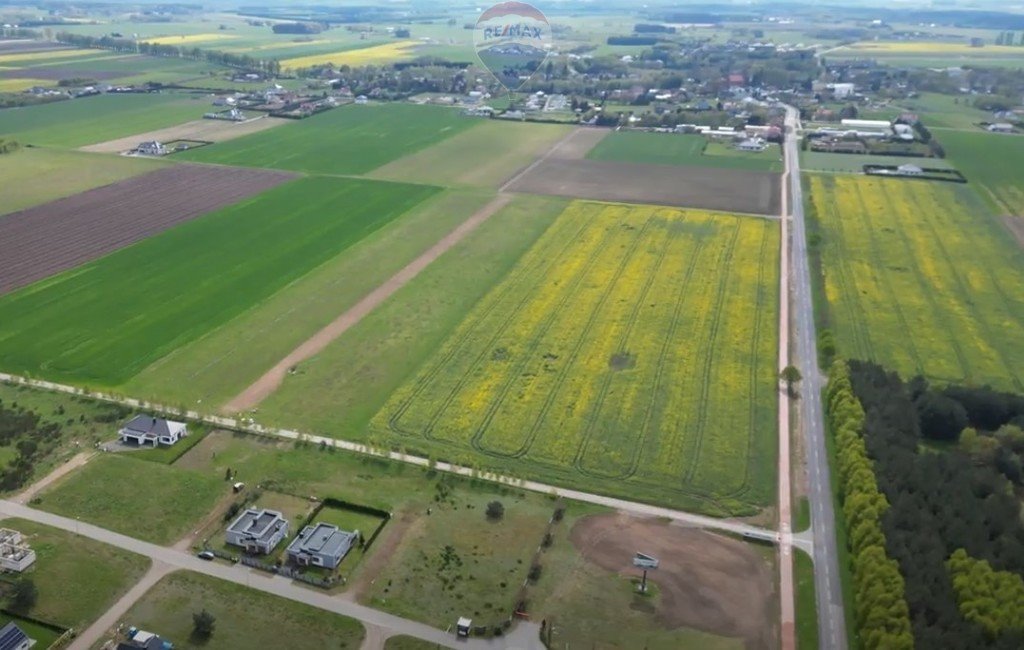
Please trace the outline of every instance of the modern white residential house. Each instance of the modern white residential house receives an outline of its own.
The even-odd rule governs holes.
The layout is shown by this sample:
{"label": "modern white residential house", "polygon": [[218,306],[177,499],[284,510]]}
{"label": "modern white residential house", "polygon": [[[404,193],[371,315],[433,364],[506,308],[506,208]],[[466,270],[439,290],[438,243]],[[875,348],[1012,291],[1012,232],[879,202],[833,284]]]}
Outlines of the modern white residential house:
{"label": "modern white residential house", "polygon": [[36,559],[36,554],[23,540],[22,536],[19,531],[0,527],[0,568],[20,573],[33,564]]}
{"label": "modern white residential house", "polygon": [[127,444],[135,444],[141,446],[148,445],[155,447],[162,445],[173,445],[180,439],[188,435],[186,424],[146,415],[138,415],[124,425],[119,432],[120,440]]}
{"label": "modern white residential house", "polygon": [[986,127],[988,131],[996,133],[1013,133],[1014,129],[1013,125],[1009,123],[993,123]]}
{"label": "modern white residential house", "polygon": [[349,532],[341,530],[335,525],[324,523],[318,523],[304,528],[294,540],[287,547],[288,558],[300,566],[315,566],[335,569],[355,543],[359,535],[359,531]]}
{"label": "modern white residential house", "polygon": [[282,513],[274,510],[250,508],[242,513],[228,528],[226,532],[226,543],[244,548],[249,553],[269,554],[279,543],[287,537],[289,530],[289,523]]}
{"label": "modern white residential house", "polygon": [[135,152],[140,155],[158,156],[162,156],[169,153],[169,149],[158,141],[146,141],[141,143],[136,147]]}

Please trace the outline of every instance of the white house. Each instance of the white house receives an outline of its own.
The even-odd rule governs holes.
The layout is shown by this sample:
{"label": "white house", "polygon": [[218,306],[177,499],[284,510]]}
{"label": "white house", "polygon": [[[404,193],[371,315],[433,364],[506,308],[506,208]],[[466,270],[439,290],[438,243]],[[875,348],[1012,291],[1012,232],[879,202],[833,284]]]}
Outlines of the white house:
{"label": "white house", "polygon": [[1013,125],[1008,123],[995,123],[989,125],[986,127],[988,131],[996,133],[1012,133],[1014,129]]}
{"label": "white house", "polygon": [[229,526],[225,534],[227,543],[245,548],[248,553],[269,554],[281,541],[287,537],[289,530],[289,523],[282,513],[273,510],[265,509],[248,508]]}
{"label": "white house", "polygon": [[119,432],[120,440],[125,443],[132,443],[140,446],[149,445],[156,447],[160,445],[173,445],[181,438],[188,435],[186,423],[167,420],[145,415],[138,415],[123,426]]}
{"label": "white house", "polygon": [[287,557],[300,566],[315,566],[335,569],[356,542],[359,535],[358,531],[350,532],[341,530],[335,525],[319,522],[314,525],[306,526],[290,544],[287,548]]}
{"label": "white house", "polygon": [[20,532],[5,528],[0,528],[0,568],[11,571],[20,572],[24,570],[34,563],[36,556],[35,552],[24,542]]}
{"label": "white house", "polygon": [[897,174],[905,176],[919,176],[924,173],[922,168],[916,165],[910,164],[902,164],[897,169]]}
{"label": "white house", "polygon": [[764,151],[767,145],[763,139],[759,138],[750,138],[737,143],[735,148],[740,151],[757,152]]}
{"label": "white house", "polygon": [[160,156],[165,155],[170,152],[163,144],[158,141],[146,141],[139,144],[136,148],[136,153],[143,155]]}

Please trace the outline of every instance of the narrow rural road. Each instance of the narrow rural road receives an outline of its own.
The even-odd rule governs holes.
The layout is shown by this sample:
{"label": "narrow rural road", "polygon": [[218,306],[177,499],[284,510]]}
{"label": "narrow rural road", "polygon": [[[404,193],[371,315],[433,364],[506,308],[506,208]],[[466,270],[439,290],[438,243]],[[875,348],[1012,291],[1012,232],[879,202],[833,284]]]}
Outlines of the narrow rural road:
{"label": "narrow rural road", "polygon": [[840,582],[835,523],[828,458],[825,442],[824,419],[822,400],[823,380],[818,364],[812,290],[798,150],[799,112],[794,107],[787,107],[786,128],[786,162],[789,175],[792,219],[791,258],[792,310],[798,367],[803,377],[799,405],[799,423],[804,435],[812,521],[815,579],[820,647],[829,650],[845,650],[847,645],[842,588]]}
{"label": "narrow rural road", "polygon": [[150,568],[140,581],[126,593],[106,612],[89,627],[75,637],[67,650],[88,650],[104,639],[109,630],[115,626],[135,603],[151,588],[164,577],[175,569],[171,566],[159,561],[154,560]]}
{"label": "narrow rural road", "polygon": [[[184,552],[143,541],[87,523],[38,510],[7,500],[0,500],[0,516],[21,518],[64,530],[150,558],[159,571],[182,569],[207,575],[358,620],[386,631],[387,635],[408,635],[448,648],[474,650],[499,649],[534,650],[541,645],[538,637],[535,642],[527,639],[527,645],[507,643],[505,639],[457,639],[454,635],[435,628],[332,596],[317,590],[296,585],[289,579],[279,576],[270,576],[240,565],[228,565],[220,562],[204,561]],[[100,631],[100,635],[114,623],[148,587],[145,583],[158,580],[151,568],[151,572],[86,632],[90,632],[102,623],[110,622]],[[74,647],[90,647],[83,640],[83,645]]]}
{"label": "narrow rural road", "polygon": [[223,413],[235,414],[253,409],[279,387],[291,368],[317,355],[333,341],[357,324],[366,316],[416,277],[427,267],[456,245],[488,219],[507,205],[515,197],[506,190],[520,178],[540,164],[576,137],[583,130],[579,128],[573,130],[553,146],[542,156],[507,180],[500,188],[496,197],[354,305],[292,351],[222,408]]}
{"label": "narrow rural road", "polygon": [[77,454],[69,460],[56,468],[47,475],[34,483],[13,498],[17,503],[26,504],[34,498],[36,494],[44,490],[64,476],[77,468],[82,466],[95,455],[95,451],[85,451]]}

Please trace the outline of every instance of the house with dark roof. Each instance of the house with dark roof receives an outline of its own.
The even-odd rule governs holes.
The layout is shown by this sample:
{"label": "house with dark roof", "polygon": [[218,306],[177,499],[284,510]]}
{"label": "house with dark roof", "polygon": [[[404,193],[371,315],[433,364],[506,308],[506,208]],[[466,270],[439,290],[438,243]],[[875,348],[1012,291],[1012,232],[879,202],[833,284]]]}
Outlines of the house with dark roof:
{"label": "house with dark roof", "polygon": [[135,444],[141,446],[149,445],[155,447],[162,445],[173,445],[181,438],[188,435],[186,424],[146,415],[138,415],[124,425],[119,432],[120,440],[127,444]]}
{"label": "house with dark roof", "polygon": [[226,532],[226,543],[244,548],[249,553],[269,554],[289,533],[289,522],[280,512],[266,509],[248,508],[229,526]]}
{"label": "house with dark roof", "polygon": [[314,525],[306,526],[290,544],[287,548],[288,559],[301,566],[314,566],[335,569],[355,543],[359,535],[359,531],[349,532],[340,530],[337,526],[320,522]]}
{"label": "house with dark roof", "polygon": [[32,639],[12,621],[0,628],[0,650],[27,650],[35,645],[36,641]]}

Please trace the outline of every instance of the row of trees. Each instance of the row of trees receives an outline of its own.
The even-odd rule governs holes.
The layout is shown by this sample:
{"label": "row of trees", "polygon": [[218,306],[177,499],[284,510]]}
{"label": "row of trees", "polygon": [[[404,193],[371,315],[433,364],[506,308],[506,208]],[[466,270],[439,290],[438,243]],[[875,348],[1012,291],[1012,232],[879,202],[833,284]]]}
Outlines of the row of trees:
{"label": "row of trees", "polygon": [[280,62],[272,59],[257,59],[248,55],[214,50],[201,49],[196,47],[181,47],[173,45],[152,43],[125,38],[116,38],[109,36],[96,37],[82,34],[74,34],[60,31],[54,38],[59,42],[82,48],[105,49],[114,51],[164,57],[194,59],[213,64],[248,70],[260,71],[270,75],[280,74]]}
{"label": "row of trees", "polygon": [[[897,561],[904,580],[914,639],[917,647],[959,650],[1024,648],[1024,633],[1007,629],[995,637],[961,612],[947,560],[959,549],[964,549],[969,557],[987,561],[993,569],[1024,576],[1024,526],[1021,519],[1021,506],[1008,479],[992,464],[979,464],[958,447],[929,448],[922,446],[937,421],[922,410],[921,398],[932,389],[917,379],[912,390],[898,375],[870,362],[849,361],[849,382],[864,412],[863,440],[874,465],[874,473],[879,489],[891,505],[881,517],[886,553]],[[945,396],[956,393],[948,387],[940,392]]]}
{"label": "row of trees", "polygon": [[20,149],[20,143],[15,140],[10,139],[0,138],[0,154],[6,154],[14,152]]}
{"label": "row of trees", "polygon": [[18,454],[4,467],[0,471],[0,491],[9,491],[17,489],[26,484],[33,474],[35,462],[51,447],[58,443],[61,433],[61,426],[54,422],[43,422],[38,413],[24,409],[15,403],[7,405],[0,399],[0,446],[8,447],[13,446]]}
{"label": "row of trees", "polygon": [[1018,575],[1005,571],[994,571],[987,561],[971,558],[964,549],[957,549],[947,563],[962,614],[969,620],[983,627],[988,635],[993,638],[1006,630],[1024,628],[1024,580]]}
{"label": "row of trees", "polygon": [[828,418],[836,443],[837,465],[843,512],[847,526],[854,585],[854,608],[857,630],[865,650],[884,649],[888,650],[911,649],[914,645],[908,609],[904,594],[904,581],[896,562],[887,555],[881,520],[889,505],[879,490],[861,433],[866,415],[853,392],[847,364],[840,360],[833,364],[826,393]]}

